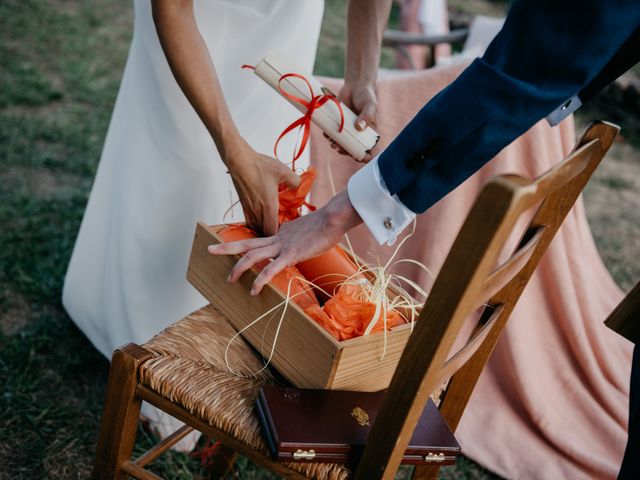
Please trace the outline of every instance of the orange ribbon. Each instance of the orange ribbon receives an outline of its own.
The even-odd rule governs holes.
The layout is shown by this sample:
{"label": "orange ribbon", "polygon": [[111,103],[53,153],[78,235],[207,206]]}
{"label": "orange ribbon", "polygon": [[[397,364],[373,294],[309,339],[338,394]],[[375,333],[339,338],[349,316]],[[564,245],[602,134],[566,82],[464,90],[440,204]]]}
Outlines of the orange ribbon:
{"label": "orange ribbon", "polygon": [[[326,103],[330,101],[335,103],[340,113],[340,125],[338,131],[342,132],[344,124],[344,113],[340,102],[332,93],[324,93],[320,95],[315,95],[309,81],[302,75],[294,73],[288,73],[281,76],[278,82],[278,89],[282,95],[292,101],[303,105],[307,110],[304,116],[290,124],[279,136],[274,146],[274,156],[278,159],[277,148],[280,140],[295,128],[299,127],[303,129],[303,135],[297,152],[294,152],[292,167],[295,171],[295,162],[301,155],[305,148],[310,136],[310,127],[312,116],[315,110],[322,107]],[[303,80],[307,86],[311,97],[310,101],[287,92],[281,86],[282,81],[290,77],[297,78]]]}
{"label": "orange ribbon", "polygon": [[[278,89],[281,94],[293,102],[303,105],[307,110],[304,116],[290,124],[279,136],[274,146],[274,155],[278,160],[277,149],[278,145],[281,139],[294,129],[298,127],[303,128],[303,136],[296,154],[295,150],[292,162],[292,168],[295,172],[295,162],[301,155],[305,148],[310,136],[310,127],[312,116],[315,110],[322,107],[326,103],[330,101],[334,102],[340,113],[340,124],[337,132],[342,132],[344,125],[344,112],[340,102],[327,88],[322,95],[314,95],[313,89],[309,81],[303,75],[295,73],[282,74],[278,81]],[[287,92],[281,86],[282,81],[290,77],[297,78],[303,80],[307,86],[311,97],[310,101]],[[241,67],[255,70],[255,66],[245,64]]]}

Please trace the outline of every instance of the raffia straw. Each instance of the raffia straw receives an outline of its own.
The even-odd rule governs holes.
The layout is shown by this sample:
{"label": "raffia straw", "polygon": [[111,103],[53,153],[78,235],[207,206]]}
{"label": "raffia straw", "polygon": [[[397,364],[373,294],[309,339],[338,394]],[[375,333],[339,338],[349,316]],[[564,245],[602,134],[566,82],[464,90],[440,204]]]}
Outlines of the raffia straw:
{"label": "raffia straw", "polygon": [[233,210],[237,204],[238,205],[240,202],[240,200],[235,201],[237,202],[232,203],[230,207],[227,209],[223,215],[223,219],[222,222],[225,223],[226,223],[226,219],[227,215],[231,212],[232,213],[231,217],[233,218]]}
{"label": "raffia straw", "polygon": [[[256,324],[271,314],[273,314],[282,308],[271,349],[268,357],[264,365],[260,370],[253,372],[250,376],[257,376],[265,370],[270,363],[275,351],[276,344],[286,312],[292,299],[298,296],[308,292],[316,288],[329,296],[328,292],[314,282],[309,281],[302,277],[294,277],[289,280],[286,295],[284,301],[276,305],[255,319],[233,335],[226,345],[224,357],[227,368],[233,375],[243,376],[234,371],[229,362],[228,357],[229,350],[234,342],[242,333]],[[295,294],[291,295],[291,288],[292,284],[295,279],[311,286]],[[263,336],[262,341],[265,341]]]}

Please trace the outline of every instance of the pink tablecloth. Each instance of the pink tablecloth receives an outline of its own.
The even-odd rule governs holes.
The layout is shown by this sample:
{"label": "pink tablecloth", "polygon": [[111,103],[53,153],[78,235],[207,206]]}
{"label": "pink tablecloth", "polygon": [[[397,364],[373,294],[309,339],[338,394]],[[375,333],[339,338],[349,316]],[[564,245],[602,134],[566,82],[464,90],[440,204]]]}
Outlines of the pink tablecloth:
{"label": "pink tablecloth", "polygon": [[[477,386],[457,431],[464,453],[489,469],[507,478],[538,479],[597,479],[616,478],[626,440],[631,346],[601,323],[623,296],[602,263],[592,237],[580,199],[551,245],[526,289]],[[547,170],[571,150],[575,141],[573,120],[569,119],[553,130],[543,121],[503,151],[475,175],[419,218],[416,233],[401,250],[400,257],[417,259],[437,273],[476,195],[489,178],[507,172],[533,177]],[[459,74],[461,67],[446,67],[381,80],[378,88],[379,104],[378,127],[384,148],[427,101]],[[342,189],[360,165],[332,151],[317,129],[312,133],[312,162],[320,171],[312,201],[321,206],[332,193],[326,169],[330,166],[337,189]],[[390,247],[378,247],[362,225],[350,237],[358,254],[371,261],[370,251],[384,259],[390,254]],[[429,288],[434,280],[408,264],[404,271]],[[331,90],[338,91],[341,82],[324,78]]]}

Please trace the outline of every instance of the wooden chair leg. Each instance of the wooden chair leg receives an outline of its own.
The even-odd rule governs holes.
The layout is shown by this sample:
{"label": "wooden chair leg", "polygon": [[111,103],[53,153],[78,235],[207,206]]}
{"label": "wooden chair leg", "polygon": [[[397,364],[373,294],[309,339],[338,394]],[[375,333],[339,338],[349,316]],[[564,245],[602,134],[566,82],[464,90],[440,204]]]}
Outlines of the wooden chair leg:
{"label": "wooden chair leg", "polygon": [[128,344],[114,352],[110,369],[106,398],[92,476],[92,480],[123,480],[129,477],[122,472],[122,464],[130,459],[134,446],[141,405],[141,399],[136,396],[136,388],[138,384],[138,366],[151,355],[148,351],[135,344]]}
{"label": "wooden chair leg", "polygon": [[223,478],[231,472],[238,456],[237,452],[233,449],[222,444],[221,443],[215,455],[212,459],[211,462],[207,468],[207,479],[212,480],[218,480]]}
{"label": "wooden chair leg", "polygon": [[412,476],[412,480],[436,480],[438,477],[440,466],[438,465],[422,465],[415,468]]}

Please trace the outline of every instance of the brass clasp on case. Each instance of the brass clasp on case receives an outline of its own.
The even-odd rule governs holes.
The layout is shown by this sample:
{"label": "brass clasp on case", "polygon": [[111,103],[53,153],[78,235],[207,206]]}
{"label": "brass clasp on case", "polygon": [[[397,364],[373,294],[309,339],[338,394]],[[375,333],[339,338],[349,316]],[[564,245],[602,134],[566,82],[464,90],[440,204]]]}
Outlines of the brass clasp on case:
{"label": "brass clasp on case", "polygon": [[297,460],[310,460],[315,458],[316,454],[314,450],[312,449],[307,451],[305,450],[297,449],[293,454],[293,458]]}
{"label": "brass clasp on case", "polygon": [[428,453],[423,459],[427,462],[442,462],[446,459],[444,453],[440,453],[436,454],[432,453]]}

